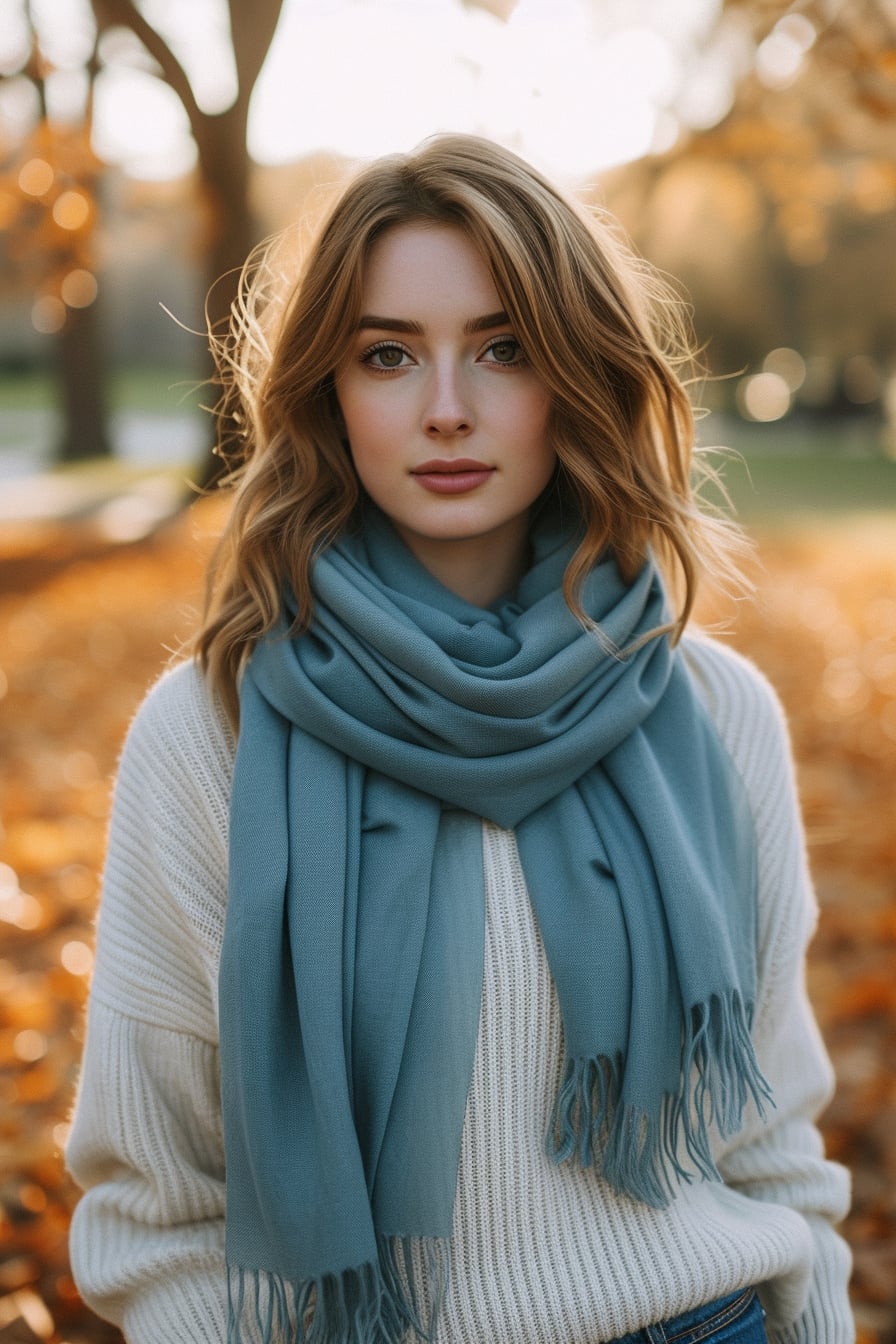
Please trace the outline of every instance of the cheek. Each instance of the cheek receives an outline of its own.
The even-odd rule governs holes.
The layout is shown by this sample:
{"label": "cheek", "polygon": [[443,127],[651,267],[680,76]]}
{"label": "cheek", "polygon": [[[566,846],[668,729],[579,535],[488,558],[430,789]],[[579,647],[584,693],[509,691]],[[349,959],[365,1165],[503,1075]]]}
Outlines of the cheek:
{"label": "cheek", "polygon": [[345,433],[353,454],[378,456],[389,452],[389,445],[394,445],[399,418],[387,399],[366,395],[364,390],[348,386],[341,389],[337,384],[337,398]]}
{"label": "cheek", "polygon": [[549,397],[539,389],[518,406],[517,430],[521,439],[527,443],[533,453],[552,463],[556,460],[556,454],[552,445],[551,418],[551,403]]}
{"label": "cheek", "polygon": [[396,429],[385,409],[374,400],[372,405],[366,397],[349,394],[338,397],[347,447],[357,478],[365,491],[375,498],[389,477],[390,466],[395,457]]}

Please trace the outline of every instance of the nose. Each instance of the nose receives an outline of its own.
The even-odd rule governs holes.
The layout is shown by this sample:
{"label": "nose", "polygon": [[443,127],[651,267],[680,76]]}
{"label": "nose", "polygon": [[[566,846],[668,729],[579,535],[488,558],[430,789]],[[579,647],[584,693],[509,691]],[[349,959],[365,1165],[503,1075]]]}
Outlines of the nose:
{"label": "nose", "polygon": [[473,416],[470,398],[461,372],[453,364],[435,368],[427,388],[427,395],[423,418],[424,432],[430,437],[438,437],[469,434],[473,427]]}

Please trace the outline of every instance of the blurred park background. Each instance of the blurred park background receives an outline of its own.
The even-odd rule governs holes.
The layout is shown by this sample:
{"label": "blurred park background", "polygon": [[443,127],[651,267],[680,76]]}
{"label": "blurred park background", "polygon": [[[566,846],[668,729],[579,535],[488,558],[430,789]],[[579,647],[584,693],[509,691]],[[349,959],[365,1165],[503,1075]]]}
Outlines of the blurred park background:
{"label": "blurred park background", "polygon": [[75,1196],[60,1161],[77,1065],[111,781],[126,724],[145,689],[188,632],[201,595],[202,566],[228,504],[213,493],[186,507],[214,471],[205,322],[226,319],[238,270],[253,243],[283,226],[306,230],[354,164],[442,129],[472,130],[506,142],[592,202],[616,213],[639,250],[685,286],[710,376],[698,390],[701,445],[728,445],[724,480],[756,544],[756,601],[731,608],[708,599],[701,612],[770,674],[790,715],[821,913],[809,985],[838,1075],[838,1095],[823,1121],[829,1150],[854,1171],[855,1207],[845,1228],[856,1258],[853,1292],[861,1344],[896,1344],[896,112],[896,9],[890,0],[228,0],[0,0],[0,1209],[0,1344],[96,1344],[121,1338],[81,1305],[67,1266],[66,1231]]}

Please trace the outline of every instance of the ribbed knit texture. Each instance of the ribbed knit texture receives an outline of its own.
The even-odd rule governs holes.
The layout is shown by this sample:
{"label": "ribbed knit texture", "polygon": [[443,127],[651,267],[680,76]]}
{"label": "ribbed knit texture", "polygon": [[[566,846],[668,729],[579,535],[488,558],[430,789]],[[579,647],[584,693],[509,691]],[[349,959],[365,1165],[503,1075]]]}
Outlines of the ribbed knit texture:
{"label": "ribbed knit texture", "polygon": [[[854,1335],[846,1295],[849,1253],[831,1226],[845,1213],[849,1184],[844,1170],[824,1160],[813,1118],[830,1094],[831,1074],[802,987],[800,965],[814,913],[781,714],[764,681],[745,661],[707,640],[686,644],[711,714],[744,780],[755,817],[759,846],[759,994],[753,1035],[760,1064],[778,1103],[767,1124],[752,1120],[728,1145],[717,1142],[714,1154],[727,1185],[695,1184],[659,1212],[616,1196],[590,1171],[549,1162],[541,1142],[563,1060],[559,1009],[529,904],[512,832],[484,826],[487,917],[482,1017],[464,1129],[451,1250],[451,1278],[438,1339],[448,1344],[595,1344],[751,1283],[759,1284],[774,1344],[848,1344]],[[67,1158],[86,1194],[75,1213],[70,1248],[78,1286],[97,1311],[121,1324],[131,1344],[223,1341],[225,1316],[223,1151],[218,1090],[216,982],[226,896],[227,814],[233,742],[195,670],[187,665],[164,678],[138,714],[123,757],[111,834],[82,1082]]]}

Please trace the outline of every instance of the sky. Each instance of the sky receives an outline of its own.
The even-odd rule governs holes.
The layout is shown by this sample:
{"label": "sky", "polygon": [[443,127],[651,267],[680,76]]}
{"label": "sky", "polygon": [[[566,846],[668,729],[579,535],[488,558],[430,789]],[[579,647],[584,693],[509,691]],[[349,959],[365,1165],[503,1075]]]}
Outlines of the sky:
{"label": "sky", "polygon": [[[262,164],[283,163],[322,149],[360,159],[409,148],[436,130],[473,131],[506,143],[560,179],[575,180],[672,145],[681,123],[710,126],[726,112],[739,63],[750,58],[732,30],[706,45],[720,0],[520,0],[507,23],[457,0],[288,0],[252,103],[249,152]],[[189,170],[195,153],[177,97],[153,76],[140,46],[121,30],[103,39],[103,69],[96,86],[95,144],[100,156],[141,178],[161,178]],[[225,0],[139,0],[142,11],[165,34],[188,73],[202,108],[220,111],[232,98],[235,87]],[[48,85],[48,98],[62,113],[84,93],[79,71],[90,32],[88,0],[31,0],[47,55],[57,68]],[[0,0],[0,71],[15,65],[19,0]],[[6,88],[0,101],[0,123],[27,116],[26,91]]]}

